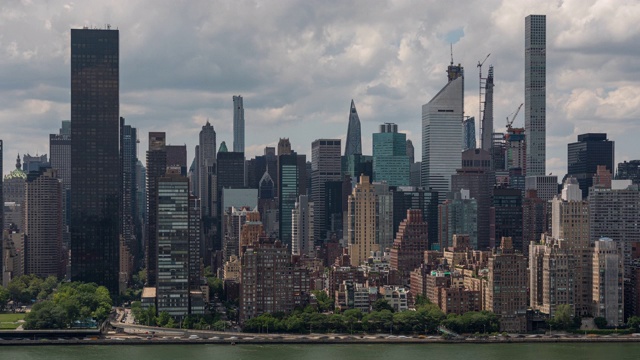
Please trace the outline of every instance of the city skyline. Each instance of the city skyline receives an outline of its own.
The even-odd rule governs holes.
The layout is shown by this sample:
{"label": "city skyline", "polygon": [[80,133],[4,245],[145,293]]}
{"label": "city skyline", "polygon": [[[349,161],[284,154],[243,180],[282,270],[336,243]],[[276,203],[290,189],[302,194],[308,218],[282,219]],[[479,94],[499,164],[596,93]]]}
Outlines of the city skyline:
{"label": "city skyline", "polygon": [[[469,5],[463,14],[450,13],[450,5],[413,3],[354,14],[346,3],[324,8],[299,3],[281,4],[268,9],[244,3],[213,7],[206,3],[164,6],[155,13],[139,17],[146,5],[100,4],[96,6],[54,4],[47,6],[11,4],[1,6],[6,19],[0,27],[6,35],[0,46],[5,55],[0,61],[0,70],[7,81],[0,90],[3,110],[0,114],[5,164],[11,164],[17,153],[48,153],[48,134],[56,132],[61,120],[70,119],[69,46],[70,29],[85,26],[104,28],[107,23],[121,32],[121,115],[143,135],[151,131],[167,131],[173,144],[187,144],[188,160],[192,159],[198,132],[209,118],[221,141],[232,143],[232,94],[242,93],[246,100],[245,109],[252,122],[246,126],[246,158],[261,154],[264,147],[276,145],[279,137],[290,137],[295,151],[310,156],[311,142],[319,137],[345,140],[347,124],[344,109],[352,97],[357,103],[362,126],[363,153],[371,154],[371,135],[380,123],[395,122],[414,144],[420,143],[420,106],[433,97],[444,84],[446,66],[449,61],[449,43],[453,43],[453,61],[466,67],[465,115],[476,116],[477,86],[475,63],[491,52],[486,65],[495,65],[495,130],[504,128],[503,119],[524,101],[524,17],[529,14],[547,15],[547,171],[562,177],[566,171],[566,145],[585,132],[606,132],[617,144],[616,162],[634,159],[637,149],[632,137],[640,87],[633,72],[635,27],[626,25],[640,9],[636,5],[605,2],[524,5],[494,2]],[[177,23],[159,21],[154,17],[179,12],[185,14],[184,19],[171,19]],[[303,21],[284,24],[277,20],[294,13]],[[174,43],[177,55],[160,56]],[[234,14],[238,17],[233,24],[222,21]],[[146,148],[146,136],[139,135],[142,150]],[[513,125],[524,126],[522,113]],[[153,39],[160,35],[164,40],[155,45]],[[229,32],[250,23],[244,31]],[[149,44],[145,51],[136,50],[144,43]],[[344,22],[344,14],[357,18]],[[239,41],[247,44],[241,48],[233,45]],[[264,22],[251,21],[260,15]],[[193,31],[187,41],[180,41]]]}

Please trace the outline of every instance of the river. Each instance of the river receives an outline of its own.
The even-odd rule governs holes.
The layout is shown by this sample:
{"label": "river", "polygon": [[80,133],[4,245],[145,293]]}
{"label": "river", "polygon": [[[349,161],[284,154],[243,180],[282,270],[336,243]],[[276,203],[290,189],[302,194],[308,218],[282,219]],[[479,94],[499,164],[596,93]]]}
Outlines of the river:
{"label": "river", "polygon": [[107,360],[163,360],[231,359],[246,360],[336,360],[340,359],[369,360],[383,359],[390,360],[426,359],[449,360],[575,360],[635,360],[640,359],[640,344],[606,343],[585,344],[581,343],[558,344],[552,343],[524,344],[420,344],[322,345],[149,345],[129,345],[107,346],[92,345],[62,346],[14,346],[0,347],[0,360],[27,360],[31,359],[64,360],[84,360],[88,359]]}

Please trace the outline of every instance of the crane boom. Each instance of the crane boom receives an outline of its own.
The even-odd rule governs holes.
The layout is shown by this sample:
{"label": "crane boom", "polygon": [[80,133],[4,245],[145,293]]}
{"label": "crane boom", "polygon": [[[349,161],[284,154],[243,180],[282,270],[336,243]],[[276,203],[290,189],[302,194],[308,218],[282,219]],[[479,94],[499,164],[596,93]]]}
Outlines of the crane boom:
{"label": "crane boom", "polygon": [[507,130],[510,130],[514,121],[517,116],[523,105],[523,103],[521,103],[511,118],[510,120],[508,115],[507,120]]}

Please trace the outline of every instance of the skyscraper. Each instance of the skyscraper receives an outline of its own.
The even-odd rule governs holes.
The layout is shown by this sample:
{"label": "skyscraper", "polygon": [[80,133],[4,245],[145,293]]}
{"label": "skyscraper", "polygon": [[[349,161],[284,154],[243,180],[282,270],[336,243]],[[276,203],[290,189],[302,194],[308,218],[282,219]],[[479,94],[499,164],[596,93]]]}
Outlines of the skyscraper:
{"label": "skyscraper", "polygon": [[589,189],[593,184],[593,176],[596,174],[598,165],[604,165],[609,172],[614,173],[614,159],[615,143],[607,139],[607,133],[587,133],[578,135],[578,141],[567,145],[568,154],[567,176],[575,177],[578,181],[584,199],[589,195]]}
{"label": "skyscraper", "polygon": [[[0,138],[0,206],[0,220],[0,229],[4,231],[4,206],[3,185],[3,180],[4,176],[3,171],[3,142]],[[0,259],[0,267],[2,264],[2,259]],[[0,258],[2,257],[1,255]]]}
{"label": "skyscraper", "polygon": [[348,130],[346,139],[345,156],[348,156],[358,154],[362,154],[361,133],[361,126],[359,117],[353,100],[352,98],[350,109],[349,117]]}
{"label": "skyscraper", "polygon": [[410,167],[409,158],[406,154],[406,134],[398,133],[397,125],[392,123],[380,124],[380,133],[373,133],[373,180],[377,182],[387,182],[389,186],[408,186],[410,183]]}
{"label": "skyscraper", "polygon": [[314,206],[313,202],[309,202],[309,197],[306,195],[300,195],[292,212],[292,228],[291,232],[292,240],[292,254],[302,256],[307,255],[311,257],[313,255],[314,245],[313,230]]}
{"label": "skyscraper", "polygon": [[129,264],[129,266],[120,269],[123,282],[127,280],[132,274],[134,262],[133,257],[140,260],[140,254],[139,242],[136,237],[137,227],[141,225],[137,220],[137,204],[136,199],[137,193],[136,168],[138,160],[137,157],[137,129],[125,124],[125,119],[120,117],[121,125],[120,133],[121,131],[120,151],[122,171],[122,201],[121,232],[123,244],[126,249],[121,249],[121,255],[126,254],[133,258],[127,262],[121,258],[121,264]]}
{"label": "skyscraper", "polygon": [[463,120],[463,141],[462,152],[467,150],[476,148],[476,136],[475,117],[469,117]]}
{"label": "skyscraper", "polygon": [[407,139],[406,144],[406,154],[409,158],[410,165],[411,163],[412,165],[415,161],[415,149],[413,144],[411,140],[409,139]]}
{"label": "skyscraper", "polygon": [[358,266],[370,256],[371,251],[378,251],[380,246],[376,243],[377,213],[376,207],[377,203],[373,185],[369,182],[369,178],[363,175],[350,196],[348,202],[348,212],[347,210],[348,223],[346,227],[348,232],[347,236],[347,240],[351,262],[351,266]]}
{"label": "skyscraper", "polygon": [[430,101],[422,107],[422,130],[423,134],[421,184],[428,189],[433,189],[439,193],[440,200],[444,200],[444,195],[451,190],[450,183],[451,177],[461,165],[462,133],[462,126],[464,103],[464,78],[461,73],[461,69],[453,74],[459,74],[454,78]]}
{"label": "skyscraper", "polygon": [[118,292],[120,210],[121,174],[119,154],[119,30],[85,29],[71,29],[71,164],[71,209],[70,224],[72,257],[71,276],[74,281],[94,282],[106,286],[112,294]]}
{"label": "skyscraper", "polygon": [[242,96],[238,95],[239,96],[233,96],[234,115],[233,120],[233,152],[240,152],[244,153],[245,147],[245,122],[244,113],[243,100]]}
{"label": "skyscraper", "polygon": [[542,176],[546,174],[545,168],[546,154],[546,15],[530,15],[525,18],[525,128],[527,139],[526,145],[527,165],[527,176]]}
{"label": "skyscraper", "polygon": [[495,188],[493,192],[493,203],[490,212],[490,237],[489,246],[494,247],[498,246],[502,238],[509,237],[511,242],[513,250],[523,252],[523,243],[522,230],[523,220],[522,193],[519,189],[499,188]]}
{"label": "skyscraper", "polygon": [[326,239],[327,221],[325,206],[326,202],[326,190],[325,183],[332,181],[340,181],[341,177],[341,141],[338,139],[317,139],[312,144],[312,160],[311,167],[312,199],[314,203],[314,239],[318,241]]}
{"label": "skyscraper", "polygon": [[70,124],[70,121],[63,121],[63,128],[61,128],[59,134],[50,134],[49,150],[50,156],[50,163],[52,168],[57,170],[57,174],[63,184],[63,188],[68,190],[70,188],[71,164],[71,135],[63,133],[65,123]]}
{"label": "skyscraper", "polygon": [[289,154],[278,156],[278,177],[279,221],[280,226],[279,231],[279,237],[282,243],[287,246],[291,246],[292,236],[292,212],[300,195],[298,186],[302,174],[300,173],[297,161],[297,155],[294,151]]}
{"label": "skyscraper", "polygon": [[25,209],[24,230],[27,240],[25,246],[25,273],[45,277],[52,276],[61,277],[64,273],[65,268],[62,253],[62,226],[63,222],[62,215],[62,186],[57,177],[56,170],[49,168],[42,168],[37,172],[32,172],[28,175],[25,188]]}
{"label": "skyscraper", "polygon": [[490,66],[487,78],[486,77],[485,88],[484,109],[481,120],[481,147],[482,149],[490,152],[492,145],[493,123],[493,98],[494,76],[493,66]]}
{"label": "skyscraper", "polygon": [[23,164],[22,162],[23,170],[27,173],[34,171],[39,171],[40,168],[49,166],[48,160],[46,154],[40,155],[31,156],[30,154],[24,154],[23,157]]}
{"label": "skyscraper", "polygon": [[202,213],[203,216],[212,216],[212,203],[215,195],[211,194],[211,176],[215,176],[216,150],[216,133],[212,125],[207,121],[203,127],[199,134],[199,145],[197,148],[197,167],[197,179],[199,190],[193,193],[201,199],[201,204],[203,208]]}
{"label": "skyscraper", "polygon": [[149,149],[146,154],[146,161],[147,165],[146,174],[147,180],[146,184],[147,206],[147,230],[145,240],[145,261],[147,272],[147,284],[151,287],[156,286],[157,276],[157,251],[158,223],[157,218],[158,196],[158,180],[166,174],[166,136],[164,132],[149,132]]}
{"label": "skyscraper", "polygon": [[473,149],[462,152],[462,168],[456,170],[456,174],[451,177],[452,184],[450,189],[456,193],[463,189],[469,190],[470,197],[477,200],[477,243],[472,236],[473,249],[486,250],[489,246],[489,210],[491,206],[491,198],[495,180],[495,174],[491,168],[491,155],[486,151],[482,149]]}
{"label": "skyscraper", "polygon": [[157,235],[157,296],[158,312],[167,311],[171,316],[180,317],[187,315],[189,311],[189,244],[190,240],[189,211],[189,183],[187,178],[180,175],[179,171],[172,172],[168,170],[167,174],[157,179],[158,198],[158,205],[156,209],[156,214],[158,226]]}

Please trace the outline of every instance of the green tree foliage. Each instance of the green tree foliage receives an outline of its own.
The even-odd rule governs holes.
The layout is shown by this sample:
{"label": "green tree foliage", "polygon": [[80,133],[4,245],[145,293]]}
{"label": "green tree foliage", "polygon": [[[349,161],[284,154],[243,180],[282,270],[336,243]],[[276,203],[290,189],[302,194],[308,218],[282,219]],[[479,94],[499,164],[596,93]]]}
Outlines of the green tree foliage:
{"label": "green tree foliage", "polygon": [[208,287],[209,285],[209,292],[211,299],[213,299],[215,295],[219,300],[224,300],[224,285],[223,280],[217,277],[213,276],[208,276],[207,278],[206,276]]}
{"label": "green tree foliage", "polygon": [[372,306],[373,310],[377,312],[384,311],[382,310],[387,310],[391,312],[395,311],[394,310],[391,306],[386,300],[382,299],[377,299]]}
{"label": "green tree foliage", "polygon": [[165,311],[162,312],[161,311],[156,319],[156,322],[158,326],[163,327],[167,326],[167,325],[172,318],[171,317],[171,316]]}
{"label": "green tree foliage", "polygon": [[596,317],[595,319],[594,317],[594,322],[598,329],[603,329],[607,327],[607,320],[603,317]]}
{"label": "green tree foliage", "polygon": [[457,333],[490,333],[499,331],[499,321],[497,315],[491,312],[485,311],[480,312],[468,312],[462,315],[449,314],[446,319],[442,320],[441,325]]}
{"label": "green tree foliage", "polygon": [[12,279],[7,288],[10,294],[10,298],[18,303],[27,304],[33,301],[47,299],[53,292],[58,284],[57,277],[51,276],[44,280],[32,274],[30,275],[25,275]]}
{"label": "green tree foliage", "polygon": [[574,320],[574,313],[571,305],[565,304],[561,304],[556,306],[553,318],[549,319],[548,323],[551,329],[564,330],[571,330],[580,327],[579,318]]}
{"label": "green tree foliage", "polygon": [[318,311],[321,312],[332,311],[334,307],[334,303],[332,299],[328,296],[326,292],[321,290],[317,290],[312,292],[316,299],[317,303]]}
{"label": "green tree foliage", "polygon": [[154,326],[156,325],[156,309],[154,305],[146,309],[142,308],[140,301],[136,301],[131,304],[131,311],[137,323],[141,325]]}
{"label": "green tree foliage", "polygon": [[[86,283],[75,282],[71,283],[60,283],[52,296],[46,296],[51,299],[42,301],[35,304],[25,318],[25,328],[30,329],[44,329],[67,328],[72,327],[75,321],[83,321],[88,319],[92,319],[99,323],[107,319],[111,310],[112,302],[108,290],[103,286],[98,286],[93,283]],[[43,286],[50,279],[47,279],[37,286]]]}
{"label": "green tree foliage", "polygon": [[10,299],[10,294],[9,290],[1,286],[0,287],[0,312],[4,310]]}
{"label": "green tree foliage", "polygon": [[246,321],[243,329],[247,332],[259,332],[316,333],[357,333],[361,332],[378,333],[426,333],[435,334],[440,323],[446,318],[436,305],[426,304],[413,311],[394,313],[387,309],[364,314],[360,309],[349,309],[340,314],[319,313],[312,308],[295,310],[289,317],[282,314],[264,314]]}
{"label": "green tree foliage", "polygon": [[635,330],[633,331],[637,331],[640,330],[640,317],[637,316],[633,316],[628,319],[627,324],[629,327],[629,328]]}
{"label": "green tree foliage", "polygon": [[46,300],[35,304],[25,318],[24,328],[29,329],[63,329],[68,328],[71,321],[68,314],[60,307],[55,304],[54,301]]}
{"label": "green tree foliage", "polygon": [[431,304],[431,302],[427,297],[420,294],[416,296],[415,302],[415,306],[416,308],[427,305]]}

